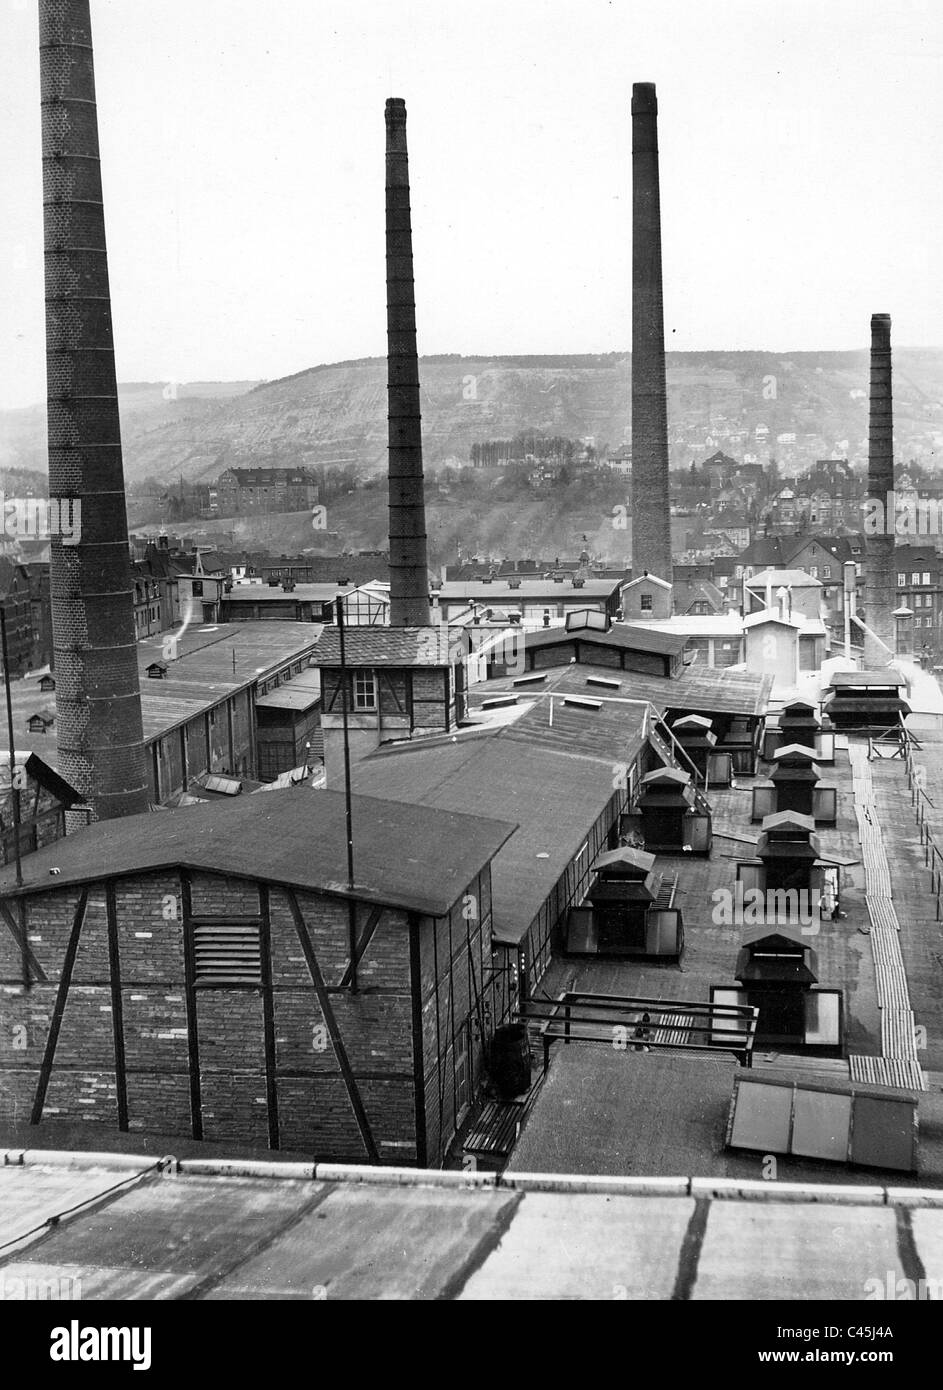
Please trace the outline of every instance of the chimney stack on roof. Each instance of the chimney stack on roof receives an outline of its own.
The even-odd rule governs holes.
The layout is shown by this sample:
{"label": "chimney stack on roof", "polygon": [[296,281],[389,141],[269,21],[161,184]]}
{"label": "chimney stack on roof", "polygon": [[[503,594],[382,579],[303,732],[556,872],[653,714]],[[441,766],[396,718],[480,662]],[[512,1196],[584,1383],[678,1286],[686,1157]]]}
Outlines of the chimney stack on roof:
{"label": "chimney stack on roof", "polygon": [[416,331],[405,101],[392,97],[386,101],[386,250],[387,272],[389,474],[390,626],[424,626],[431,622],[424,497],[419,379]]}
{"label": "chimney stack on roof", "polygon": [[103,210],[89,0],[40,0],[40,58],[45,255],[49,497],[72,507],[79,542],[52,534],[50,579],[60,772],[81,794],[96,819],[107,819],[148,810],[136,641]]}
{"label": "chimney stack on roof", "polygon": [[635,83],[632,96],[633,153],[632,386],[632,498],[633,518],[632,561],[634,573],[646,571],[670,583],[672,577],[669,489],[666,372],[664,338],[659,172],[657,134],[657,103],[654,83]]}
{"label": "chimney stack on roof", "polygon": [[879,533],[867,535],[865,545],[865,617],[864,662],[867,669],[883,668],[893,659],[895,647],[894,610],[896,603],[895,567],[895,529],[896,515],[894,492],[892,364],[890,338],[891,320],[888,314],[874,314],[871,319],[868,498],[879,502],[878,519],[884,522]]}

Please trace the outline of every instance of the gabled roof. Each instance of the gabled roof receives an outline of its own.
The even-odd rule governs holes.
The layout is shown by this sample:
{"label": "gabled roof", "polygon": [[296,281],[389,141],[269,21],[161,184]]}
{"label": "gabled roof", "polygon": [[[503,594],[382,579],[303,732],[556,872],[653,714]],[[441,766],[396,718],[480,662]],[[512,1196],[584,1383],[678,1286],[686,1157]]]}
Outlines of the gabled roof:
{"label": "gabled roof", "polygon": [[664,766],[647,773],[641,780],[641,785],[645,787],[667,785],[669,784],[683,786],[691,783],[691,774],[680,769]]}
{"label": "gabled roof", "polygon": [[682,716],[674,721],[671,726],[674,731],[680,730],[685,731],[690,730],[700,732],[711,730],[711,720],[706,717],[694,714]]}
{"label": "gabled roof", "polygon": [[[491,732],[422,740],[381,749],[353,766],[353,787],[407,804],[410,815],[423,806],[434,818],[448,811],[475,811],[517,823],[518,829],[501,847],[492,864],[493,936],[502,943],[517,944],[522,940],[563,873],[586,840],[588,830],[616,795],[611,758],[582,756],[556,748],[535,745],[510,727]],[[450,857],[449,847],[429,848],[427,862],[430,875]]]}
{"label": "gabled roof", "polygon": [[104,878],[183,866],[236,878],[258,880],[440,916],[449,912],[471,881],[515,831],[514,823],[479,816],[359,796],[353,797],[354,890],[347,890],[345,797],[342,792],[298,788],[257,796],[237,796],[216,802],[96,823],[23,858],[23,888],[17,889],[12,868],[0,869],[0,894],[47,892]]}
{"label": "gabled roof", "polygon": [[741,938],[741,945],[745,946],[763,943],[772,947],[780,945],[789,946],[799,946],[804,950],[811,950],[811,943],[809,937],[803,933],[801,926],[786,924],[764,922],[751,925],[745,929]]}
{"label": "gabled roof", "polygon": [[789,569],[767,568],[746,581],[747,586],[753,589],[771,585],[775,589],[779,587],[816,588],[823,588],[820,581],[801,569]]}
{"label": "gabled roof", "polygon": [[654,628],[636,626],[628,623],[615,623],[605,632],[589,629],[581,629],[569,632],[562,628],[549,628],[527,633],[524,644],[528,650],[568,644],[577,641],[583,643],[622,650],[632,650],[670,656],[679,654],[684,651],[688,641],[686,636]]}
{"label": "gabled roof", "polygon": [[[468,648],[468,638],[463,629],[431,624],[420,627],[355,626],[344,628],[345,664],[350,667],[388,667],[447,666],[459,660]],[[325,628],[311,659],[313,664],[320,667],[340,667],[340,638],[337,628]]]}
{"label": "gabled roof", "polygon": [[798,743],[791,743],[776,750],[772,756],[772,761],[783,762],[787,759],[803,759],[813,763],[817,754],[814,749]]}
{"label": "gabled roof", "polygon": [[789,717],[810,714],[817,717],[814,705],[807,701],[799,699],[788,701],[782,706],[781,715]]}
{"label": "gabled roof", "polygon": [[799,630],[804,627],[804,620],[799,618],[783,617],[775,610],[765,609],[743,618],[743,627],[749,629],[762,625],[773,623]]}
{"label": "gabled roof", "polygon": [[[15,755],[15,765],[22,766],[28,778],[33,779],[67,808],[83,800],[82,796],[44,760],[34,753],[25,753],[20,749]],[[9,792],[9,771],[10,757],[9,750],[0,750],[0,797]]]}
{"label": "gabled roof", "polygon": [[623,867],[647,874],[654,867],[656,860],[655,855],[628,846],[624,846],[598,856],[593,867],[597,870]]}
{"label": "gabled roof", "polygon": [[643,573],[643,574],[629,581],[622,586],[622,591],[635,586],[646,581],[657,585],[666,589],[671,589],[672,584],[651,573]]}
{"label": "gabled roof", "polygon": [[815,832],[815,823],[812,817],[793,811],[785,811],[770,814],[762,819],[761,826],[762,832],[794,830],[811,833]]}

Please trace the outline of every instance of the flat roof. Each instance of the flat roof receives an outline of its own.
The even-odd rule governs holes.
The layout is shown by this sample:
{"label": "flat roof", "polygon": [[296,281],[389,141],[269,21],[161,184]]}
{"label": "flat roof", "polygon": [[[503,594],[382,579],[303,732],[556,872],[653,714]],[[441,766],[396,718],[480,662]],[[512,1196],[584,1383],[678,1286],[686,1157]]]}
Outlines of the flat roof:
{"label": "flat roof", "polygon": [[623,582],[620,578],[602,579],[586,579],[578,586],[574,586],[570,577],[559,581],[552,579],[527,577],[521,576],[496,577],[492,580],[451,580],[444,582],[434,595],[441,601],[479,600],[486,601],[500,595],[504,599],[516,597],[534,600],[545,597],[562,598],[600,598],[612,596],[618,592]]}
{"label": "flat roof", "polygon": [[447,913],[474,877],[514,832],[514,825],[506,815],[501,821],[439,807],[435,811],[361,794],[353,798],[355,887],[347,889],[345,799],[342,792],[304,787],[131,816],[94,824],[23,858],[23,887],[17,889],[13,867],[0,869],[0,894],[50,892],[100,879],[180,866],[231,877],[254,879],[441,916]]}
{"label": "flat roof", "polygon": [[[351,781],[357,790],[443,811],[470,811],[517,822],[517,830],[495,856],[492,866],[494,916],[493,935],[499,941],[515,945],[522,939],[563,872],[583,844],[592,825],[614,794],[612,759],[600,748],[596,757],[565,751],[566,737],[561,730],[561,747],[541,746],[540,742],[512,724],[496,730],[448,739],[426,739],[383,750],[355,764]],[[591,727],[592,712],[578,712]]]}
{"label": "flat roof", "polygon": [[743,627],[743,617],[737,612],[723,612],[712,614],[674,615],[668,618],[658,620],[633,618],[633,626],[675,634],[682,634],[690,637],[715,634],[722,637],[741,636]]}
{"label": "flat roof", "polygon": [[286,591],[281,584],[273,585],[266,583],[235,585],[232,590],[222,596],[221,601],[228,603],[253,603],[298,600],[321,602],[333,600],[340,596],[346,596],[360,586],[349,584],[336,584],[321,582],[297,582],[290,591]]}
{"label": "flat roof", "polygon": [[890,667],[885,671],[855,671],[851,672],[843,671],[836,672],[830,677],[829,684],[832,688],[856,688],[873,686],[880,688],[893,687],[900,688],[906,684],[903,676],[894,668]]}
{"label": "flat roof", "polygon": [[[556,1172],[491,1174],[279,1162],[272,1156],[205,1156],[161,1159],[156,1152],[97,1154],[12,1150],[0,1153],[0,1206],[13,1247],[0,1256],[0,1275],[7,1300],[39,1283],[95,1302],[187,1297],[215,1300],[446,1301],[563,1300],[671,1300],[681,1290],[694,1299],[863,1299],[873,1273],[880,1289],[914,1272],[902,1264],[897,1224],[906,1217],[917,1268],[935,1271],[941,1218],[938,1191],[907,1186],[907,1175],[895,1174],[892,1187],[877,1174],[856,1187],[823,1163],[800,1184],[758,1180],[756,1155],[727,1153],[720,1174],[703,1178],[700,1164],[686,1165],[688,1148],[669,1150],[664,1168],[631,1158],[639,1144],[658,1137],[658,1125],[640,1124],[636,1111],[624,1126],[625,1146],[610,1147],[623,1171],[632,1163],[635,1175],[603,1178],[573,1174],[575,1151],[559,1146]],[[611,1050],[605,1090],[621,1083],[628,1107],[636,1091],[634,1073],[654,1074],[654,1057]],[[603,1126],[599,1084],[592,1077],[565,1119],[572,1138],[582,1117],[595,1135]],[[704,1130],[710,1098],[691,1121]],[[86,1207],[70,1223],[57,1219],[81,1203]],[[576,1064],[593,1049],[570,1047]],[[791,1172],[796,1160],[780,1158],[781,1170]]]}
{"label": "flat roof", "polygon": [[[470,695],[472,701],[515,690],[520,694],[537,689],[550,689],[601,700],[618,699],[645,701],[653,705],[661,715],[670,708],[689,712],[758,717],[765,713],[773,681],[772,676],[727,668],[712,668],[696,662],[685,666],[677,678],[644,674],[585,663],[565,663],[558,666],[489,680],[471,688]],[[544,685],[515,687],[514,682],[523,678],[544,677]],[[586,685],[589,677],[607,681],[607,687]]]}

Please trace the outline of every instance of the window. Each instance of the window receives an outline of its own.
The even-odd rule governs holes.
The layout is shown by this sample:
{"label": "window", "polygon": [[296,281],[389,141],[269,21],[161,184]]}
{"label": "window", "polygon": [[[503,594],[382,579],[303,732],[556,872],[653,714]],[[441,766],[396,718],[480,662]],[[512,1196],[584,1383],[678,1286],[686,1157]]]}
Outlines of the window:
{"label": "window", "polygon": [[809,572],[812,578],[818,578],[818,568],[815,566],[811,566]]}
{"label": "window", "polygon": [[831,579],[831,566],[824,566],[822,572],[824,579]]}
{"label": "window", "polygon": [[[898,587],[905,587],[906,583],[906,574],[898,572],[897,581]],[[860,577],[860,565],[856,567],[856,571]]]}
{"label": "window", "polygon": [[640,607],[641,611],[652,611],[653,607],[653,598],[651,594],[646,594],[642,593],[640,597]]}
{"label": "window", "polygon": [[377,706],[376,678],[372,671],[356,671],[354,675],[354,710],[375,710]]}
{"label": "window", "polygon": [[915,586],[920,584],[921,580],[920,572],[912,572],[911,577],[911,584]]}
{"label": "window", "polygon": [[929,572],[923,572],[922,581],[923,585],[929,586],[931,581],[930,574]]}

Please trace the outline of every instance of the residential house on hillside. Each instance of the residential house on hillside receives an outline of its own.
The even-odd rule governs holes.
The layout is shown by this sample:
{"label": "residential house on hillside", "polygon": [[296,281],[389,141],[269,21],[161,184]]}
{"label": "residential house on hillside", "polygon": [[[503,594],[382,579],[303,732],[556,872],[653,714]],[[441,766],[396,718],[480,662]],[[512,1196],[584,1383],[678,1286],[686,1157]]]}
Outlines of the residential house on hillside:
{"label": "residential house on hillside", "polygon": [[279,512],[304,511],[317,505],[319,498],[319,486],[316,476],[304,468],[262,467],[258,468],[230,468],[220,474],[216,481],[216,508],[220,516],[238,515],[253,512]]}

